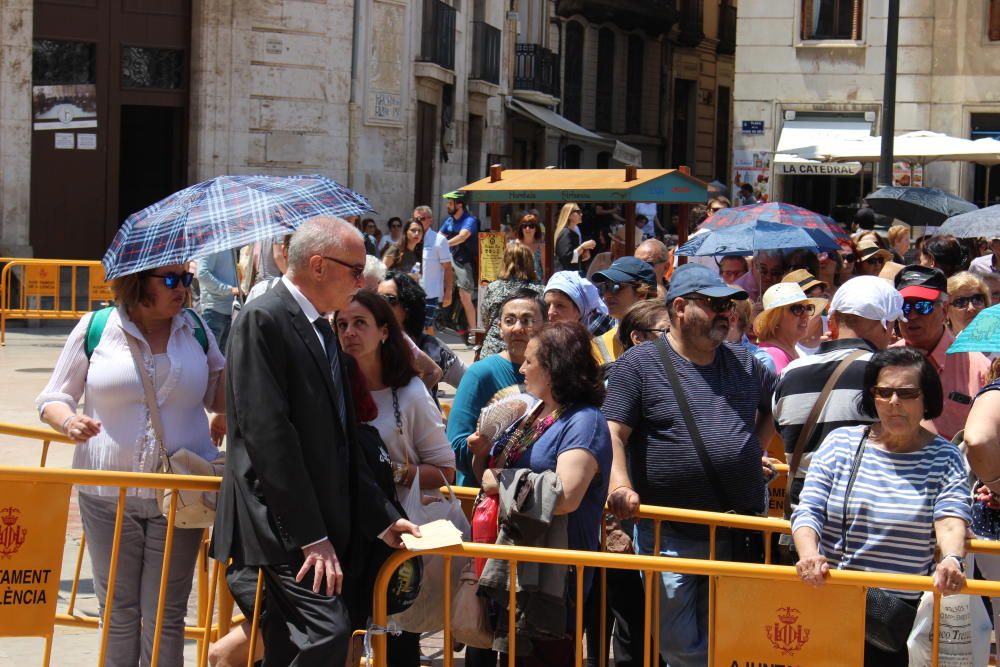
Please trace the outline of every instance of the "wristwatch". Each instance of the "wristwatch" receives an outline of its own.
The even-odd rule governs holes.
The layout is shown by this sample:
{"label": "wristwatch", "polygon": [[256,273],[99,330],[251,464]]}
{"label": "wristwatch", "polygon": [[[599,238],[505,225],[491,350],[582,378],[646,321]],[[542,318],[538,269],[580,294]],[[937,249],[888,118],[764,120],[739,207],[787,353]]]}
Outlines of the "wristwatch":
{"label": "wristwatch", "polygon": [[398,485],[402,485],[406,481],[407,475],[407,470],[408,466],[404,464],[393,463],[391,467],[393,472],[393,481]]}
{"label": "wristwatch", "polygon": [[954,559],[958,565],[960,571],[964,574],[966,570],[966,564],[964,558],[956,554],[946,554],[941,560],[949,558]]}

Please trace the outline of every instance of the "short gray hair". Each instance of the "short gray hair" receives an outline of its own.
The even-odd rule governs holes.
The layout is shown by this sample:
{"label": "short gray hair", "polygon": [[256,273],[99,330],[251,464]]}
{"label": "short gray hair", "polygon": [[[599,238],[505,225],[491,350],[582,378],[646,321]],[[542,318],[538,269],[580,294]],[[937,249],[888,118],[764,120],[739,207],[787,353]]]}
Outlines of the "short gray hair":
{"label": "short gray hair", "polygon": [[382,260],[372,255],[366,255],[365,267],[363,275],[366,284],[370,281],[374,281],[380,283],[384,281],[388,269]]}
{"label": "short gray hair", "polygon": [[433,213],[432,208],[426,205],[419,205],[414,208],[414,213],[425,214],[429,215],[429,216],[433,217]]}
{"label": "short gray hair", "polygon": [[329,216],[319,216],[306,221],[293,233],[288,250],[288,260],[289,272],[304,271],[307,267],[309,259],[315,255],[325,255],[337,250],[343,249],[346,240],[352,235],[363,241],[362,233],[352,225],[339,217]]}

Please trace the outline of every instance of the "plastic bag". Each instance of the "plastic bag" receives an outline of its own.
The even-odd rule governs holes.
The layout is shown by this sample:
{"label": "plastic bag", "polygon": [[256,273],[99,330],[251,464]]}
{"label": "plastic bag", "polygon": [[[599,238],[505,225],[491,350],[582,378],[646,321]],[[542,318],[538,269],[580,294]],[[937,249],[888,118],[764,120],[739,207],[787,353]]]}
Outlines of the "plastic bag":
{"label": "plastic bag", "polygon": [[[420,591],[416,599],[406,611],[391,617],[403,631],[417,633],[442,631],[444,627],[444,594],[449,595],[452,600],[459,588],[462,570],[468,558],[451,557],[451,586],[448,592],[444,592],[444,556],[424,555],[423,560],[423,572]],[[446,499],[437,491],[420,488],[420,472],[418,467],[411,487],[404,497],[400,499],[409,520],[419,525],[442,519],[450,520],[462,533],[464,542],[471,539],[470,524],[463,511],[459,500],[451,492]],[[451,486],[442,476],[443,483],[451,490]]]}
{"label": "plastic bag", "polygon": [[[939,667],[985,667],[989,662],[992,625],[981,596],[953,595],[941,597],[939,640]],[[930,667],[932,650],[933,606],[933,592],[924,592],[919,604],[913,629],[907,643],[910,667]]]}

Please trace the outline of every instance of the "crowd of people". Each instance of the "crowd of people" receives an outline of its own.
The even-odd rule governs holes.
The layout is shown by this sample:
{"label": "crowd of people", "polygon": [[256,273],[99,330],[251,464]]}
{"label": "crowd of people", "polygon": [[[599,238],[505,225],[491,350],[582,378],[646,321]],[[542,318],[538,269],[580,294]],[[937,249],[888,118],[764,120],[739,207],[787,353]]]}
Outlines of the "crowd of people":
{"label": "crowd of people", "polygon": [[[531,520],[548,526],[543,536],[516,530],[489,537],[598,551],[602,525],[635,553],[708,558],[708,529],[664,522],[656,544],[652,521],[635,518],[640,504],[765,516],[776,459],[790,463],[786,507],[792,530],[779,552],[808,585],[821,585],[830,567],[932,575],[942,593],[958,593],[967,577],[964,540],[970,524],[981,538],[1000,539],[1000,380],[1000,363],[978,352],[946,353],[957,335],[1000,296],[1000,238],[979,258],[953,236],[911,240],[907,228],[861,229],[836,252],[786,251],[677,263],[653,206],[640,219],[643,241],[629,254],[615,234],[615,208],[596,207],[614,232],[585,239],[580,206],[566,203],[557,219],[552,275],[544,275],[544,238],[537,215],[526,211],[512,228],[499,277],[486,288],[477,321],[477,222],[458,193],[449,193],[446,218],[435,230],[433,209],[419,205],[407,222],[391,217],[383,234],[374,220],[309,219],[291,236],[230,253],[117,278],[111,283],[117,306],[100,325],[89,315],[76,325],[37,404],[42,420],[77,441],[74,467],[152,473],[166,456],[186,448],[211,461],[225,440],[225,469],[213,534],[212,555],[229,566],[227,581],[244,614],[262,604],[262,642],[251,648],[246,627],[215,644],[210,657],[215,665],[245,664],[251,650],[267,664],[343,664],[352,630],[368,624],[371,578],[387,552],[417,526],[407,520],[399,499],[415,484],[432,496],[444,481],[481,489],[476,512],[494,505],[507,522]],[[150,660],[166,520],[152,494],[131,488],[126,498],[107,664],[133,666]],[[665,572],[657,578],[661,661],[673,667],[708,663],[708,580],[703,576]],[[549,614],[518,627],[518,665],[571,665],[579,648],[572,642],[576,576],[563,570]],[[163,615],[160,665],[182,665],[184,617],[201,530],[176,530]],[[643,664],[643,582],[636,571],[608,571],[606,593],[616,665]],[[80,506],[102,611],[114,534],[116,494],[103,487],[83,487]],[[487,567],[479,585],[498,630],[493,649],[466,647],[466,666],[496,665],[506,649],[507,586]],[[476,361],[467,367],[435,331],[438,313],[454,296],[467,324],[486,333]],[[600,581],[589,571],[583,579],[588,656],[599,653]],[[763,558],[763,543],[723,530],[715,543],[718,558],[755,561]],[[402,630],[390,643],[392,666],[419,665],[420,636]],[[906,646],[892,650],[866,643],[866,665],[907,665]],[[694,213],[696,226],[730,204],[718,197]],[[986,577],[1000,576],[1000,563],[986,557],[976,559]],[[449,409],[442,411],[439,382],[456,388]],[[916,606],[912,591],[884,591],[905,605]],[[187,307],[193,280],[201,286],[197,310]],[[264,572],[264,597],[254,600],[257,570]]]}

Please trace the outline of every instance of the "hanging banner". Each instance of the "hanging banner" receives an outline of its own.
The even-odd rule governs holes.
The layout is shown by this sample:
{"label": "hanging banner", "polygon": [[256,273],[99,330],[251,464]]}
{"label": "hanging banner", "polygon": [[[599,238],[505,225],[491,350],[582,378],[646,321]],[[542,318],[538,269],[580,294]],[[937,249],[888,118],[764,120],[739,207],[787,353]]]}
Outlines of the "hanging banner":
{"label": "hanging banner", "polygon": [[35,482],[4,482],[0,487],[0,636],[50,636],[53,631],[59,587],[71,485]]}
{"label": "hanging banner", "polygon": [[734,187],[733,198],[737,194],[740,187],[745,184],[750,184],[754,191],[754,196],[760,204],[769,201],[769,180],[773,153],[770,152],[740,149],[733,151]]}
{"label": "hanging banner", "polygon": [[866,590],[859,586],[841,586],[829,584],[817,589],[798,581],[779,581],[726,576],[715,578],[714,619],[712,625],[713,667],[739,667],[765,665],[824,667],[838,667],[863,664]]}
{"label": "hanging banner", "polygon": [[480,232],[478,236],[479,240],[479,273],[480,285],[487,284],[497,279],[502,266],[504,252],[506,244],[505,235],[501,232]]}

